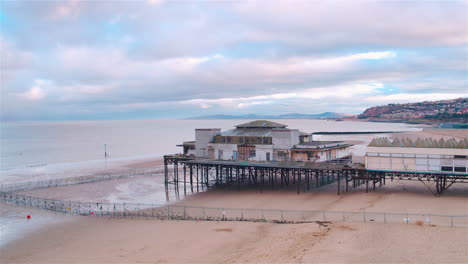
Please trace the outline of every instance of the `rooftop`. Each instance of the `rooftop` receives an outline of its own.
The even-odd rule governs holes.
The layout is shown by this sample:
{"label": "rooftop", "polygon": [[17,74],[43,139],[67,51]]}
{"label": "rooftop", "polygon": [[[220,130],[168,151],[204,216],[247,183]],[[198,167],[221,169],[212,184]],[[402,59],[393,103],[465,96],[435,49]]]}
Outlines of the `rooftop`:
{"label": "rooftop", "polygon": [[222,136],[238,136],[257,137],[272,137],[271,128],[236,128],[238,129],[234,129],[218,133],[217,135]]}
{"label": "rooftop", "polygon": [[294,149],[331,149],[348,147],[353,146],[352,144],[348,144],[343,141],[311,141],[307,142],[304,142],[294,146]]}
{"label": "rooftop", "polygon": [[370,142],[369,147],[400,147],[423,148],[447,148],[468,149],[468,138],[465,138],[458,140],[454,138],[446,139],[442,138],[438,140],[430,138],[418,138],[414,141],[409,138],[396,138],[392,141],[385,137],[378,137],[380,138],[375,138]]}
{"label": "rooftop", "polygon": [[254,121],[253,121],[235,126],[237,128],[285,128],[288,126],[283,124],[282,124],[266,120],[256,120]]}

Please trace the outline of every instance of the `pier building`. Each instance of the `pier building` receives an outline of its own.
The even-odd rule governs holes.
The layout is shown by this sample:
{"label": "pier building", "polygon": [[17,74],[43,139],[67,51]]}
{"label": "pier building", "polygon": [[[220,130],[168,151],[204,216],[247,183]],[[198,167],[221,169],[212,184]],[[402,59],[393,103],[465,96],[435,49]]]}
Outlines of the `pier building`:
{"label": "pier building", "polygon": [[371,170],[393,171],[434,172],[457,173],[466,174],[468,166],[468,139],[441,139],[437,140],[430,138],[423,139],[419,138],[414,141],[408,138],[396,138],[392,141],[384,137],[382,138],[376,138],[368,145],[365,159],[366,169]]}
{"label": "pier building", "polygon": [[323,162],[350,159],[349,147],[353,146],[342,141],[314,141],[312,135],[298,130],[287,128],[287,125],[265,120],[258,120],[247,123],[236,125],[234,130],[222,131],[218,128],[207,128],[195,129],[195,141],[188,141],[178,146],[183,147],[183,151],[184,155],[192,155],[198,158],[205,158],[215,160],[254,161],[272,161],[287,162],[291,161],[314,162]]}

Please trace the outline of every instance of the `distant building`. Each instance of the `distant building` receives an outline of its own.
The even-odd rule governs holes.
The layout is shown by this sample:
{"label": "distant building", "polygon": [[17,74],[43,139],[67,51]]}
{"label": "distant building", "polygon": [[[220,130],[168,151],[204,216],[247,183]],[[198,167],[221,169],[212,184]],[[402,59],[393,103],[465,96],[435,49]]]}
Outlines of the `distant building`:
{"label": "distant building", "polygon": [[313,161],[320,162],[341,159],[350,157],[348,148],[352,145],[339,141],[313,141],[311,134],[304,133],[296,129],[288,129],[286,125],[264,120],[256,120],[248,123],[237,125],[235,129],[224,131],[216,128],[200,129],[195,129],[195,141],[189,141],[177,146],[183,147],[184,155],[195,155],[195,157],[223,160],[260,161]]}
{"label": "distant building", "polygon": [[437,140],[430,138],[423,139],[419,138],[415,141],[407,138],[397,138],[391,141],[387,138],[375,138],[368,146],[365,161],[367,169],[374,170],[432,172],[443,172],[466,173],[468,165],[468,138],[458,140],[453,138],[446,140],[443,139]]}

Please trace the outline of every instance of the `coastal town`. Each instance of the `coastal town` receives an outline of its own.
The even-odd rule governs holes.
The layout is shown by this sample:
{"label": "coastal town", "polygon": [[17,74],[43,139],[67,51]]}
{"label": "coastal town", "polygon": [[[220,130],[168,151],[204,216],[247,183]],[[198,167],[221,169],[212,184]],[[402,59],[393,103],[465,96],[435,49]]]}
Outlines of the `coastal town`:
{"label": "coastal town", "polygon": [[468,98],[456,98],[458,99],[434,101],[428,101],[415,103],[399,104],[390,104],[382,106],[377,106],[366,109],[358,118],[363,119],[370,118],[368,119],[391,120],[414,120],[451,121],[457,121],[461,123],[467,123],[468,117]]}

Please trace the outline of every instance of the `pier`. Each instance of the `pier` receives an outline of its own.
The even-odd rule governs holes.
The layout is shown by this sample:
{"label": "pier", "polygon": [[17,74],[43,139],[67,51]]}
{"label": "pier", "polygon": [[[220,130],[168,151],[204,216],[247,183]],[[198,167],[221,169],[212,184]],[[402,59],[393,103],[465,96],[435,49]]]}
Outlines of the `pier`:
{"label": "pier", "polygon": [[182,186],[185,193],[188,189],[192,191],[221,185],[237,186],[240,190],[241,186],[253,186],[262,191],[267,188],[271,189],[282,188],[295,188],[298,194],[332,183],[336,183],[338,195],[359,187],[367,192],[376,190],[380,186],[385,185],[387,180],[407,180],[420,181],[437,197],[456,183],[468,183],[468,174],[464,173],[420,172],[395,171],[370,170],[363,168],[355,168],[340,164],[321,163],[311,164],[296,162],[291,163],[277,162],[247,162],[198,159],[188,156],[178,156],[164,155],[165,180],[166,190],[170,185],[177,185],[176,192]]}

